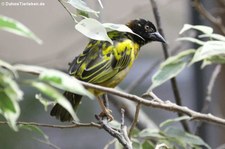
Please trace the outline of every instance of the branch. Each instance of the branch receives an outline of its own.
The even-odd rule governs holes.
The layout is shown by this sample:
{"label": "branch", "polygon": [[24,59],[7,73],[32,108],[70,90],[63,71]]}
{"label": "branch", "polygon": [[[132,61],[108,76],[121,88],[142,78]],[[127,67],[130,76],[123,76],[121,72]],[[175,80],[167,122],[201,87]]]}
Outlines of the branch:
{"label": "branch", "polygon": [[[17,124],[28,125],[36,126],[41,127],[56,128],[64,129],[67,128],[86,128],[90,127],[101,128],[101,125],[98,124],[93,122],[89,123],[82,123],[74,122],[73,124],[69,125],[61,125],[47,124],[32,122],[17,122]],[[8,124],[8,122],[4,121],[0,121],[0,124]]]}
{"label": "branch", "polygon": [[[143,105],[152,107],[165,110],[184,114],[189,116],[193,119],[192,120],[204,121],[204,122],[216,124],[221,125],[225,127],[225,119],[220,118],[215,116],[211,114],[203,114],[190,109],[188,107],[180,106],[176,104],[169,101],[165,101],[159,102],[155,101],[153,97],[152,99],[154,100],[148,100],[135,95],[131,94],[116,90],[116,89],[104,87],[97,85],[92,84],[85,82],[80,81],[81,84],[87,88],[93,88],[93,89],[101,91],[119,96],[135,102],[137,103],[141,103]],[[156,98],[162,100],[156,96],[156,95],[152,93],[155,97]]]}
{"label": "branch", "polygon": [[[152,6],[153,12],[156,22],[159,33],[165,38],[163,30],[161,25],[161,21],[157,5],[155,0],[150,0]],[[181,99],[180,94],[177,83],[177,82],[175,77],[170,79],[172,87],[173,92],[175,99],[177,105],[182,106],[182,102]],[[168,46],[169,45],[165,44],[162,43],[163,50],[164,54],[164,58],[167,59],[169,57]],[[190,132],[190,131],[187,121],[181,121],[181,123],[185,131]],[[178,113],[178,115],[179,117],[184,116],[180,113]]]}
{"label": "branch", "polygon": [[[209,83],[207,87],[207,91],[205,101],[204,99],[203,107],[201,111],[201,113],[206,113],[209,107],[209,103],[211,102],[211,96],[215,82],[217,78],[219,73],[220,73],[221,69],[221,65],[219,63],[214,69],[210,79]],[[197,133],[198,132],[200,127],[202,123],[200,122],[196,124],[195,133]]]}
{"label": "branch", "polygon": [[139,103],[137,103],[135,114],[134,119],[130,128],[128,136],[130,137],[128,138],[130,138],[133,130],[137,124],[138,122],[138,118],[141,107],[141,104]]}
{"label": "branch", "polygon": [[[109,94],[110,102],[113,103],[118,110],[122,107],[126,110],[126,114],[128,119],[132,122],[135,116],[135,109],[137,104],[136,103],[132,101],[126,100],[126,98],[121,97],[111,94]],[[139,114],[139,121],[137,125],[138,129],[142,130],[143,129],[148,128],[155,129],[159,129],[158,127],[142,109],[140,109]]]}
{"label": "branch", "polygon": [[[157,27],[160,34],[165,38],[165,36],[161,25],[161,21],[157,5],[155,0],[150,0],[152,6],[154,17],[156,21]],[[162,43],[163,50],[165,59],[169,57],[168,46],[169,45],[165,44]]]}
{"label": "branch", "polygon": [[[212,115],[213,114],[203,114],[195,111],[183,106],[180,106],[169,101],[166,101],[158,102],[154,100],[147,100],[138,96],[119,91],[115,89],[92,84],[85,82],[79,81],[81,84],[87,88],[92,88],[96,90],[102,91],[104,92],[113,94],[118,96],[123,97],[129,100],[133,101],[137,103],[141,103],[142,105],[149,106],[156,108],[163,109],[169,111],[171,111],[188,115],[194,120],[201,120],[210,123],[218,124],[223,125],[225,126],[225,119],[220,118]],[[60,127],[62,128],[67,127],[73,128],[74,127],[78,127],[79,125],[79,123],[76,124],[71,126],[59,126]],[[88,123],[88,126],[84,125],[83,127],[89,127],[89,125],[92,125],[97,126],[93,123]],[[47,127],[52,127],[56,126],[56,128],[59,127],[56,125],[52,125],[54,126],[49,126]],[[28,71],[22,70],[19,71],[23,71],[27,72]],[[37,72],[34,74],[36,75],[39,73]],[[159,99],[156,95],[157,99]],[[43,128],[45,126],[44,124]]]}
{"label": "branch", "polygon": [[[214,69],[211,77],[207,88],[207,92],[205,101],[210,102],[211,102],[211,96],[215,82],[221,70],[221,66],[219,63]],[[207,110],[204,108],[203,107],[202,112],[204,112]]]}
{"label": "branch", "polygon": [[58,149],[62,149],[60,148],[54,144],[49,141],[45,141],[40,139],[34,138],[35,140],[39,142],[47,145],[51,147],[51,148]]}
{"label": "branch", "polygon": [[127,134],[127,128],[124,124],[124,111],[125,110],[121,109],[121,115],[122,113],[121,122],[121,128],[120,130],[114,129],[110,126],[108,125],[108,121],[109,120],[105,119],[102,120],[99,116],[95,115],[96,119],[99,121],[102,126],[102,128],[106,131],[112,136],[118,139],[119,142],[123,145],[125,149],[133,149],[132,144],[132,143],[129,138]]}
{"label": "branch", "polygon": [[219,32],[220,30],[222,34],[225,35],[225,27],[222,22],[222,19],[219,17],[215,17],[205,9],[203,5],[201,4],[200,0],[193,0],[193,4],[196,10],[206,19],[219,29]]}

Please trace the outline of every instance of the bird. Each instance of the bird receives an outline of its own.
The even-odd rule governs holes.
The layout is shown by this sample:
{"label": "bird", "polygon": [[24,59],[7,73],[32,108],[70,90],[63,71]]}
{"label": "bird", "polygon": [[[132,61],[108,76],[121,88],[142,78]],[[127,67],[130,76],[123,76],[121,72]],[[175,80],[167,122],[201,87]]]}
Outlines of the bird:
{"label": "bird", "polygon": [[[113,88],[115,87],[125,78],[137,57],[140,51],[140,48],[148,43],[152,42],[156,42],[167,43],[163,37],[157,30],[154,24],[150,21],[141,18],[132,20],[125,24],[129,28],[133,31],[133,33],[127,32],[120,32],[115,30],[107,32],[108,36],[113,42],[113,44],[107,41],[103,41],[91,39],[82,53],[75,57],[73,61],[69,63],[69,67],[68,71],[69,75],[74,77],[79,80],[90,83],[106,87]],[[69,112],[57,103],[51,110],[50,115],[55,117],[63,122],[68,121],[73,121],[73,119]],[[105,93],[94,89],[88,88],[87,90],[94,94],[97,99],[102,110],[99,116],[106,116],[109,121],[113,120],[112,112],[110,109],[106,108],[100,96]],[[65,91],[63,95],[67,98],[73,107],[75,111],[76,111],[81,101],[82,96],[80,95]]]}

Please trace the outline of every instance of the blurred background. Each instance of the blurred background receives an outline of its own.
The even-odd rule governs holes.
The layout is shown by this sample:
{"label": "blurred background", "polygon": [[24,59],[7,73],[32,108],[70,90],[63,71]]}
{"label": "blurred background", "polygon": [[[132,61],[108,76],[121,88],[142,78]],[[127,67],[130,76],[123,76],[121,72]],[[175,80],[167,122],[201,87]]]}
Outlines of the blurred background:
{"label": "blurred background", "polygon": [[[43,2],[44,6],[0,6],[0,15],[8,16],[17,20],[25,25],[43,40],[43,44],[39,45],[33,41],[4,31],[0,31],[0,59],[4,60],[13,64],[22,64],[37,65],[66,71],[68,67],[68,63],[83,50],[88,41],[88,39],[73,28],[75,24],[67,12],[57,0],[53,1],[41,0],[31,0],[28,2]],[[165,36],[169,46],[170,52],[174,49],[183,50],[187,49],[187,44],[182,42],[176,41],[180,31],[184,24],[201,24],[212,25],[203,19],[195,10],[191,1],[187,0],[158,0],[157,2]],[[113,138],[104,131],[93,128],[65,129],[43,128],[52,143],[63,149],[100,149]],[[101,11],[100,18],[102,22],[107,22],[124,24],[132,19],[140,18],[144,18],[155,22],[150,1],[146,0],[131,1],[127,0],[102,1],[105,8],[101,9],[97,0],[86,1],[91,8]],[[202,109],[203,102],[205,98],[207,85],[209,81],[209,76],[211,75],[213,66],[207,67],[203,70],[199,69],[201,65],[197,64],[183,71],[177,78],[183,104],[192,109],[198,111]],[[35,137],[34,133],[24,130],[17,132],[12,131],[7,125],[0,125],[0,149],[21,149],[25,148],[36,149],[46,149],[52,148],[33,139]],[[153,64],[164,57],[161,45],[158,43],[152,43],[143,47],[137,60],[131,71],[125,80],[120,85],[121,89],[126,89],[134,79],[140,76]],[[29,121],[53,124],[65,124],[60,122],[44,111],[44,107],[34,98],[36,91],[29,88],[24,87],[26,94],[24,100],[20,103],[22,112],[19,121]],[[201,137],[213,148],[225,143],[225,132],[223,127],[217,126],[210,124],[204,124],[199,131]],[[223,107],[224,103],[224,71],[222,71],[213,91],[213,100],[209,105],[209,112],[224,118],[225,112]],[[84,99],[81,106],[78,110],[78,115],[82,122],[88,122],[95,121],[94,114],[101,112],[97,103],[98,102]],[[174,118],[178,114],[148,107],[144,107],[144,110],[147,114],[157,125],[169,118]],[[168,82],[154,90],[155,94],[162,99],[169,100],[174,102],[174,97],[171,88],[170,82]],[[141,84],[130,92],[141,96],[147,90],[151,83],[151,75]],[[222,5],[218,5],[217,1],[206,1],[202,4],[209,10],[216,13]],[[112,105],[110,105],[117,120],[120,120],[120,112]],[[20,2],[21,0],[0,0],[2,2]],[[196,122],[191,122],[191,128],[195,128]],[[126,124],[130,125],[129,119]],[[26,2],[28,0],[22,0],[22,2]],[[4,118],[0,116],[0,121]],[[221,14],[217,13],[218,17]]]}

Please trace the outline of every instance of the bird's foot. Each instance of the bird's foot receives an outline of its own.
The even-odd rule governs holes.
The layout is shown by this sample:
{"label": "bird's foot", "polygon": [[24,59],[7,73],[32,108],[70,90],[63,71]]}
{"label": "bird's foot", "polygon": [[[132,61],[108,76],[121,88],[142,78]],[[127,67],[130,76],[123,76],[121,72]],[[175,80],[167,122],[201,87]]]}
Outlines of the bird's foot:
{"label": "bird's foot", "polygon": [[105,107],[104,111],[103,111],[98,115],[101,117],[108,117],[106,118],[110,121],[114,120],[114,117],[112,115],[112,111],[110,109],[106,108]]}

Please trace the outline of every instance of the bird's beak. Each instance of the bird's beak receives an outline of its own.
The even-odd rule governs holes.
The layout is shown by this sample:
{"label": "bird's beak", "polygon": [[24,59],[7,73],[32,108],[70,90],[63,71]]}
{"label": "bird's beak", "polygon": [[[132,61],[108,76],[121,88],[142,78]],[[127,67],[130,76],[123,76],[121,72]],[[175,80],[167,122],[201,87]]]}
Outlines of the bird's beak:
{"label": "bird's beak", "polygon": [[163,43],[167,43],[166,42],[165,40],[159,32],[155,32],[150,34],[150,39],[151,37],[152,41],[158,41]]}

